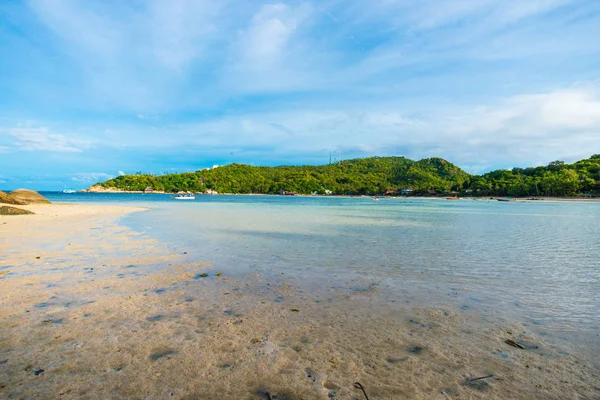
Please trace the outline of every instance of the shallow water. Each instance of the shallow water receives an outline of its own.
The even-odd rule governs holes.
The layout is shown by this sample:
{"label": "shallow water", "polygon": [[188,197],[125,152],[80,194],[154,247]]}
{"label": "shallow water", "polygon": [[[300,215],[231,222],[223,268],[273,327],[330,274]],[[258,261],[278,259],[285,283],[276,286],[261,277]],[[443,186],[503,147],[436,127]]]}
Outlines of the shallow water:
{"label": "shallow water", "polygon": [[120,203],[130,203],[150,207],[152,212],[131,214],[122,220],[125,225],[147,233],[178,251],[188,252],[187,259],[212,262],[214,269],[232,274],[260,274],[273,279],[282,276],[315,293],[321,293],[341,287],[357,291],[385,288],[385,300],[389,302],[409,302],[423,306],[448,306],[542,326],[548,331],[577,333],[597,345],[597,331],[600,325],[600,203],[583,203],[464,201],[414,199],[327,198],[263,196],[199,196],[193,203],[172,201],[168,195],[87,194],[67,195],[57,194],[48,196],[54,201]]}
{"label": "shallow water", "polygon": [[407,199],[299,198],[244,196],[201,196],[194,202],[179,203],[159,195],[57,195],[48,195],[54,201],[117,203],[147,206],[151,210],[120,218],[94,206],[88,217],[40,221],[35,228],[22,224],[2,239],[0,287],[0,398],[89,398],[266,399],[269,393],[279,399],[361,399],[352,383],[361,381],[372,399],[416,399],[595,398],[600,396],[597,322],[597,252],[593,238],[599,207],[594,204],[541,204]]}

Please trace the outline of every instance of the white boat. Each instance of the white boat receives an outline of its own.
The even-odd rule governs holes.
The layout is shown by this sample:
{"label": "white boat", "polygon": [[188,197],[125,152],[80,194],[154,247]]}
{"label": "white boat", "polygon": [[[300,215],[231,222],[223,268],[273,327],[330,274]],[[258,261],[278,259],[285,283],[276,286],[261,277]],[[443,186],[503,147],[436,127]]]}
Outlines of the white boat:
{"label": "white boat", "polygon": [[195,195],[193,194],[177,194],[173,196],[173,199],[178,200],[195,200]]}
{"label": "white boat", "polygon": [[64,189],[62,192],[62,193],[67,194],[71,194],[76,193],[76,191],[72,189]]}

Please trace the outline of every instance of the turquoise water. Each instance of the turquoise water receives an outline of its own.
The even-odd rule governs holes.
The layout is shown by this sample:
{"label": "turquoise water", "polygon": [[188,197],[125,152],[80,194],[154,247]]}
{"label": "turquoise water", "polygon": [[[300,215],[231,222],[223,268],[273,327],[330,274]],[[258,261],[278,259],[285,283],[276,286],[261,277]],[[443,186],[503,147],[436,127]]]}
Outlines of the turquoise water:
{"label": "turquoise water", "polygon": [[380,301],[421,306],[444,306],[479,312],[482,316],[521,321],[556,333],[575,332],[598,342],[597,331],[600,327],[600,203],[517,202],[507,203],[493,201],[413,199],[390,199],[311,197],[247,196],[200,196],[193,202],[178,202],[165,195],[107,194],[45,194],[54,202],[114,203],[151,207],[150,212],[130,214],[122,219],[123,224],[157,238],[177,252],[187,252],[188,259],[212,262],[214,271],[241,276],[248,274],[263,276],[266,280],[287,280],[317,294],[334,290],[361,291],[377,289]]}

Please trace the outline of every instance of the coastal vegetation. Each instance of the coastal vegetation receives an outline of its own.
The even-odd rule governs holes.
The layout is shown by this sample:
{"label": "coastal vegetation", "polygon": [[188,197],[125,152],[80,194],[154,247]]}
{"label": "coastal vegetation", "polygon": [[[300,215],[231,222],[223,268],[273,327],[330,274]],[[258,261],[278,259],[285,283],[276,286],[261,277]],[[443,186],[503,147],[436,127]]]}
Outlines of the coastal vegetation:
{"label": "coastal vegetation", "polygon": [[600,196],[600,153],[568,165],[561,161],[555,161],[546,166],[491,171],[482,175],[471,175],[450,162],[440,158],[428,158],[416,161],[401,157],[375,157],[346,160],[332,164],[317,166],[286,166],[270,167],[235,164],[193,172],[159,175],[138,173],[133,175],[123,175],[95,185],[95,190],[141,191],[150,188],[155,191],[174,192],[179,191],[248,194],[280,194],[285,193],[351,195],[399,194],[412,195],[440,195],[455,194],[479,196]]}

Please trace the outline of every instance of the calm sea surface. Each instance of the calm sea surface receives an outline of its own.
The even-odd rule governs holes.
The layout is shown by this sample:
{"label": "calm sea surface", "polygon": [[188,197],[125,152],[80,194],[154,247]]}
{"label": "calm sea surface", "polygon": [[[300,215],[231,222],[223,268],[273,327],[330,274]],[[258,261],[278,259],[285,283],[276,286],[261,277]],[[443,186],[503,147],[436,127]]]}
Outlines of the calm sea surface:
{"label": "calm sea surface", "polygon": [[195,201],[174,201],[167,195],[45,193],[53,202],[123,204],[149,207],[152,211],[128,215],[121,220],[123,224],[167,243],[175,251],[186,251],[190,260],[212,261],[214,270],[230,274],[259,274],[268,279],[285,279],[315,291],[344,289],[360,291],[377,288],[386,302],[407,303],[418,306],[443,306],[479,312],[484,316],[521,321],[560,335],[570,332],[596,342],[600,325],[600,203],[514,202],[460,200],[392,199],[306,197],[251,196],[198,196]]}

